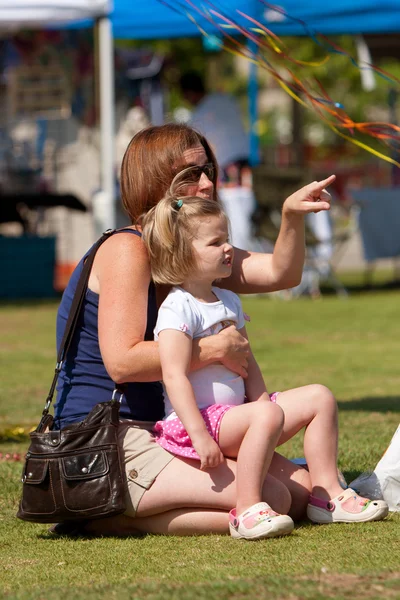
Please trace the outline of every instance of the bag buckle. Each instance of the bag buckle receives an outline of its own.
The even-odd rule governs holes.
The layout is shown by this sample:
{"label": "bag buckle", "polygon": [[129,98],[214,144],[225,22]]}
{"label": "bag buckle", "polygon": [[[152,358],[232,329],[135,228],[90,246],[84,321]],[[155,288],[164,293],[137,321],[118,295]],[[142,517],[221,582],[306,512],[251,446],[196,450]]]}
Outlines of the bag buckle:
{"label": "bag buckle", "polygon": [[[122,391],[116,388],[115,388],[112,394],[112,401],[121,403],[124,395]],[[119,393],[119,397],[118,399],[118,395]]]}

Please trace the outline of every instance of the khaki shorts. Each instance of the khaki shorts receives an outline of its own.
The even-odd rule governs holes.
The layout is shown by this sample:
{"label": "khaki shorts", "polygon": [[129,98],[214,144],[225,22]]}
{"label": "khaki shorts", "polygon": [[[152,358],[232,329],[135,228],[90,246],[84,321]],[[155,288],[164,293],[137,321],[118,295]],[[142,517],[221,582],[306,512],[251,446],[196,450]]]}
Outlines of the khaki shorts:
{"label": "khaki shorts", "polygon": [[124,514],[130,517],[135,517],[136,512],[143,494],[149,489],[159,474],[175,456],[161,447],[155,440],[152,430],[154,426],[154,422],[141,422],[130,420],[121,420],[118,429],[118,441],[123,451],[124,461],[128,487],[128,493],[126,499],[126,510]]}

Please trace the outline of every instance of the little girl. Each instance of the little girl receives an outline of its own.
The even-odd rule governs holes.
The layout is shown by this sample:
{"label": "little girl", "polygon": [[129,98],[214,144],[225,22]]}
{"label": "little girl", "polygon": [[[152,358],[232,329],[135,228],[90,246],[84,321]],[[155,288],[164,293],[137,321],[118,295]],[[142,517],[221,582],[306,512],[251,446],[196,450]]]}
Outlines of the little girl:
{"label": "little girl", "polygon": [[294,527],[290,516],[276,514],[267,503],[262,501],[261,490],[276,446],[288,440],[303,427],[307,427],[304,444],[313,487],[308,509],[309,519],[319,523],[368,521],[383,519],[388,513],[386,502],[363,499],[349,489],[344,491],[338,482],[336,464],[337,427],[336,420],[336,404],[330,392],[322,386],[308,386],[269,396],[260,369],[251,351],[248,358],[248,376],[245,381],[222,365],[212,364],[196,372],[189,372],[193,338],[211,335],[232,324],[246,337],[245,319],[238,296],[231,291],[215,287],[213,283],[232,274],[233,249],[228,240],[228,223],[220,205],[212,199],[194,197],[178,197],[170,195],[163,199],[142,219],[143,239],[149,251],[153,281],[174,286],[160,308],[155,333],[158,340],[163,376],[166,418],[156,424],[155,431],[158,443],[175,455],[199,460],[201,470],[218,466],[227,457],[237,458],[237,502],[229,517],[230,534],[235,538],[256,539],[289,534]]}
{"label": "little girl", "polygon": [[[237,504],[230,514],[230,532],[234,538],[257,539],[289,534],[294,526],[290,516],[277,514],[261,497],[261,491],[275,448],[282,433],[284,418],[282,409],[270,400],[259,368],[252,354],[249,357],[248,377],[246,381],[222,365],[212,364],[196,372],[189,373],[193,338],[213,334],[230,325],[234,325],[245,335],[244,316],[239,298],[235,293],[212,286],[214,281],[229,276],[232,270],[233,249],[228,240],[228,220],[215,200],[187,197],[181,199],[166,197],[145,217],[143,224],[143,238],[150,252],[153,278],[155,282],[175,284],[159,311],[154,337],[159,341],[166,412],[165,420],[157,423],[155,429],[158,443],[174,454],[199,460],[201,470],[220,465],[225,456],[237,458]],[[244,404],[245,395],[250,404]]]}

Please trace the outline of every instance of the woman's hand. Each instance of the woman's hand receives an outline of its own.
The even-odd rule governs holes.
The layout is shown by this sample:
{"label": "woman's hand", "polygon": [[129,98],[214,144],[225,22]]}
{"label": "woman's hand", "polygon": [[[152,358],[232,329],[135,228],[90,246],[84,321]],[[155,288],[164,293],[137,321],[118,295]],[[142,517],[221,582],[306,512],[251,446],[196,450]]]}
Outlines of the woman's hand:
{"label": "woman's hand", "polygon": [[224,461],[224,457],[218,445],[207,431],[191,439],[194,448],[198,454],[201,462],[200,467],[201,470],[216,467]]}
{"label": "woman's hand", "polygon": [[234,325],[232,325],[220,331],[217,335],[218,341],[222,343],[220,362],[227,368],[244,378],[247,377],[248,357],[250,353],[250,348],[248,340],[238,331]]}
{"label": "woman's hand", "polygon": [[319,182],[315,181],[305,186],[288,197],[283,204],[282,213],[287,215],[292,214],[304,215],[312,212],[317,213],[321,211],[330,209],[331,195],[324,189],[333,182],[337,176],[332,175],[326,179]]}

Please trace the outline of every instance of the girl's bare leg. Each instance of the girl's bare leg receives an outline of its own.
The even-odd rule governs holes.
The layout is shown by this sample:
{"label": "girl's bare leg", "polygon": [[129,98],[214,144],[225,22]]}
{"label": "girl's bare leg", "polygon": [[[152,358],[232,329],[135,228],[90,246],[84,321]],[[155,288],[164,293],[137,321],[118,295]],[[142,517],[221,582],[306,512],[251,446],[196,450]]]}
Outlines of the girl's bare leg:
{"label": "girl's bare leg", "polygon": [[341,493],[342,489],[338,481],[337,470],[337,456],[338,434],[337,405],[334,397],[329,389],[321,385],[310,385],[286,391],[278,395],[277,402],[285,412],[285,421],[282,435],[279,444],[283,444],[290,439],[302,428],[306,427],[304,438],[304,452],[312,483],[312,493],[323,499],[330,499]]}
{"label": "girl's bare leg", "polygon": [[259,401],[246,404],[232,408],[224,414],[221,422],[219,436],[219,445],[224,456],[237,457],[236,478],[236,499],[235,503],[237,514],[241,514],[248,508],[261,501],[263,484],[270,465],[275,448],[282,432],[284,417],[282,409],[274,403],[266,401]]}

